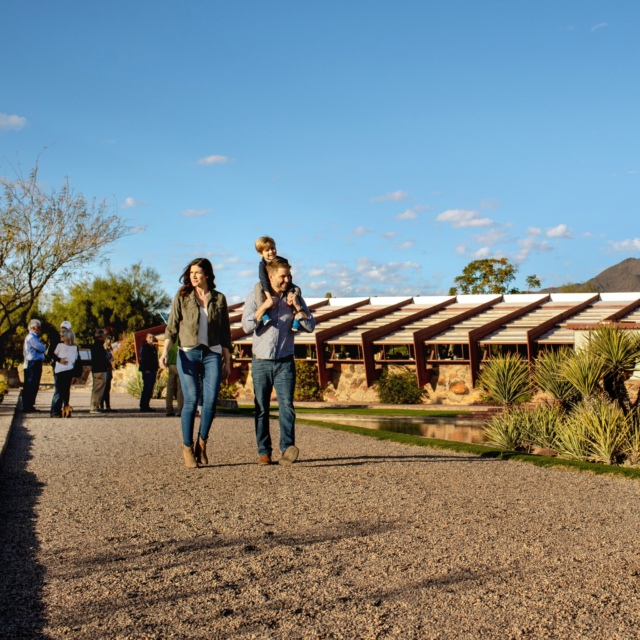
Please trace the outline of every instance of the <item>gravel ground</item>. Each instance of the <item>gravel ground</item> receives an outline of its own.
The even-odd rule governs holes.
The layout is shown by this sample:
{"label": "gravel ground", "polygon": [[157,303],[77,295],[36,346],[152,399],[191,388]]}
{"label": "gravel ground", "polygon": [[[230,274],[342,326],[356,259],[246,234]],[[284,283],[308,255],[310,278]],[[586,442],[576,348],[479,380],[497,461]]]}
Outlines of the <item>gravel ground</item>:
{"label": "gravel ground", "polygon": [[[258,467],[251,418],[219,416],[210,436],[210,467],[193,470],[183,468],[178,418],[135,413],[135,401],[125,395],[112,395],[118,414],[88,415],[88,393],[74,393],[72,401],[78,410],[71,420],[51,420],[46,413],[17,420],[0,469],[0,637],[9,638],[640,638],[639,482],[406,446],[309,426],[297,427],[301,460],[291,467]],[[44,409],[50,394],[40,393],[39,406]]]}

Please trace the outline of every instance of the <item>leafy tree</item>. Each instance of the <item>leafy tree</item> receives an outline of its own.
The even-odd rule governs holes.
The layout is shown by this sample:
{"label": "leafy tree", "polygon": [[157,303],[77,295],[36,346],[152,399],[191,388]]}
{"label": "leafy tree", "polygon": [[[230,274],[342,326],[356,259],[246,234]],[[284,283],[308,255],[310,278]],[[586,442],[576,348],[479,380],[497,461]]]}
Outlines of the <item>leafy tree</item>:
{"label": "leafy tree", "polygon": [[530,275],[526,277],[527,292],[528,293],[535,289],[539,289],[541,286],[541,280],[535,275]]}
{"label": "leafy tree", "polygon": [[45,287],[68,279],[74,272],[92,262],[102,253],[103,249],[131,231],[123,219],[113,212],[106,201],[86,200],[82,194],[76,194],[66,179],[61,188],[46,189],[38,180],[38,163],[25,178],[18,167],[15,179],[0,178],[0,365],[7,359],[6,346],[19,327],[24,327]]}
{"label": "leafy tree", "polygon": [[[470,262],[463,270],[462,274],[454,279],[455,285],[449,289],[449,295],[468,294],[499,294],[520,293],[519,289],[511,286],[519,269],[509,262],[508,258],[481,259]],[[527,276],[527,285],[532,288],[540,286],[540,281],[535,275]]]}
{"label": "leafy tree", "polygon": [[159,274],[152,268],[145,268],[139,263],[131,266],[119,274],[108,271],[106,276],[83,280],[72,286],[66,294],[61,292],[54,294],[49,317],[56,326],[65,319],[70,321],[80,342],[90,342],[97,328],[111,327],[116,337],[125,332],[132,332],[163,323],[163,320],[159,312],[170,305],[171,300],[158,284]]}

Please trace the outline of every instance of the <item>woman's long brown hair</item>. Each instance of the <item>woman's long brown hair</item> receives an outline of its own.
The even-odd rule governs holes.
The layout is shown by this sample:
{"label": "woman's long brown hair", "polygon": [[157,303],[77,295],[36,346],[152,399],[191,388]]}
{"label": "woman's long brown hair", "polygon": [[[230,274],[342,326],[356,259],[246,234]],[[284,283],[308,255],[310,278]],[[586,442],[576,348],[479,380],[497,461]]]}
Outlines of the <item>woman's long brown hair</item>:
{"label": "woman's long brown hair", "polygon": [[213,268],[211,262],[206,258],[196,258],[190,262],[181,275],[179,281],[183,284],[179,291],[179,295],[182,297],[189,295],[194,289],[190,279],[190,271],[192,266],[199,266],[204,272],[207,282],[209,290],[213,291],[215,287],[215,278]]}

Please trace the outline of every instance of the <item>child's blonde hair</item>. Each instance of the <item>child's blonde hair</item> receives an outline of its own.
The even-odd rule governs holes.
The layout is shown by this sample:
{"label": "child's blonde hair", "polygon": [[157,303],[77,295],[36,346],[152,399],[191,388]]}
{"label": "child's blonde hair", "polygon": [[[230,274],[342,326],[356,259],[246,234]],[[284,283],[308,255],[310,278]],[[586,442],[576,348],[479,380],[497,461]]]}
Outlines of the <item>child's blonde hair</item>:
{"label": "child's blonde hair", "polygon": [[276,248],[276,243],[274,239],[268,236],[262,236],[255,241],[255,247],[257,252],[261,254],[264,251],[269,248]]}

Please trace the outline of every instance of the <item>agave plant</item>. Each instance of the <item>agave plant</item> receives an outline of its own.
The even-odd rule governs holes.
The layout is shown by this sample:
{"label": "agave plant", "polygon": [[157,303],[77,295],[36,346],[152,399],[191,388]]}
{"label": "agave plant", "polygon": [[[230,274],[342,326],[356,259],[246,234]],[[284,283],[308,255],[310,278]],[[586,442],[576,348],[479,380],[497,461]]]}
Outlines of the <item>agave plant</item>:
{"label": "agave plant", "polygon": [[631,404],[624,382],[628,372],[633,371],[637,362],[640,361],[640,337],[615,327],[603,326],[594,331],[590,336],[589,351],[601,360],[604,366],[603,377],[603,387],[610,400],[617,401],[627,414],[631,411]]}
{"label": "agave plant", "polygon": [[540,389],[548,394],[555,400],[566,406],[576,399],[576,390],[574,386],[568,379],[561,375],[562,366],[567,359],[571,357],[573,351],[567,347],[563,347],[557,351],[551,350],[541,352],[536,359],[534,371],[534,382]]}
{"label": "agave plant", "polygon": [[565,416],[565,412],[562,407],[557,404],[550,404],[544,403],[533,408],[530,412],[530,426],[528,434],[530,439],[531,445],[555,450],[558,431]]}
{"label": "agave plant", "polygon": [[589,458],[595,462],[600,462],[606,464],[613,464],[621,457],[627,443],[630,426],[630,421],[618,404],[601,400],[589,405],[578,406],[572,415],[572,420],[580,420],[584,426],[584,434],[589,450]]}
{"label": "agave plant", "polygon": [[[589,456],[589,451],[588,442],[585,435],[586,428],[584,422],[579,417],[574,410],[566,420],[562,421],[558,424],[554,448],[561,457],[575,460],[586,461]],[[586,406],[583,402],[577,406]]]}
{"label": "agave plant", "polygon": [[562,364],[560,368],[560,375],[570,382],[583,399],[590,399],[595,397],[600,388],[600,381],[604,374],[605,366],[601,358],[587,349],[573,352]]}
{"label": "agave plant", "polygon": [[495,400],[509,407],[515,403],[524,401],[530,397],[531,387],[528,365],[519,354],[508,354],[491,357],[485,364],[478,381],[479,386],[486,391]]}
{"label": "agave plant", "polygon": [[507,410],[492,417],[485,427],[484,432],[486,442],[500,448],[513,451],[522,448],[524,444],[523,439],[523,426],[521,412],[517,410]]}

